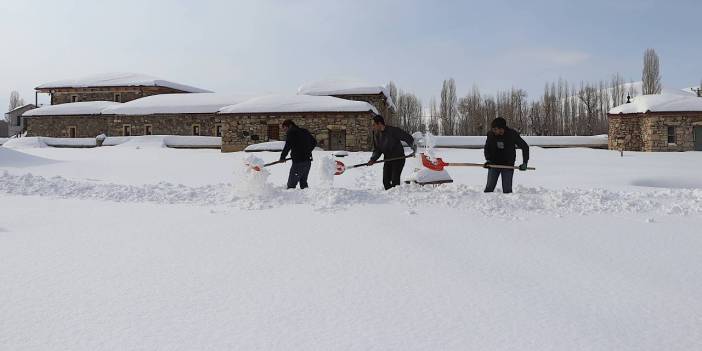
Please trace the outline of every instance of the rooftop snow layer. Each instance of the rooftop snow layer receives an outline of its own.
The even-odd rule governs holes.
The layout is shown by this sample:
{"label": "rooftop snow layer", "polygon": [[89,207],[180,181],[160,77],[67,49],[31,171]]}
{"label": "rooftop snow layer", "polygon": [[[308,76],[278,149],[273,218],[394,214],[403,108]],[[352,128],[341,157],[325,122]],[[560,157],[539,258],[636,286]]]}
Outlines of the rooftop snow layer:
{"label": "rooftop snow layer", "polygon": [[347,80],[325,80],[302,85],[298,90],[298,94],[303,95],[314,95],[318,96],[339,95],[364,95],[369,94],[371,95],[383,93],[389,106],[393,109],[395,109],[395,105],[387,88],[381,85],[373,85],[363,81]]}
{"label": "rooftop snow layer", "polygon": [[54,115],[58,116],[67,115],[93,115],[100,114],[105,109],[112,106],[121,105],[117,102],[105,101],[90,101],[88,102],[80,102],[46,106],[30,110],[24,113],[23,116],[41,116]]}
{"label": "rooftop snow layer", "polygon": [[691,94],[686,94],[681,92],[680,94],[670,94],[644,95],[633,98],[631,103],[621,105],[611,109],[608,114],[635,114],[651,112],[677,112],[702,111],[702,98],[696,96]]}
{"label": "rooftop snow layer", "polygon": [[10,110],[6,113],[10,113],[29,106],[34,106],[34,105],[30,103],[31,104],[26,104],[19,106],[16,107],[11,110]]}
{"label": "rooftop snow layer", "polygon": [[141,115],[173,113],[214,113],[227,106],[239,103],[251,98],[251,96],[215,93],[196,93],[194,94],[162,94],[145,97],[107,108],[101,113],[106,114],[133,115]]}
{"label": "rooftop snow layer", "polygon": [[225,107],[219,110],[220,113],[290,113],[313,112],[362,112],[371,111],[378,114],[377,108],[366,102],[348,100],[327,96],[291,95],[271,95],[254,98],[241,103]]}
{"label": "rooftop snow layer", "polygon": [[96,75],[75,79],[60,80],[39,85],[36,89],[67,88],[104,87],[127,86],[157,86],[170,88],[192,93],[206,93],[211,91],[206,90],[170,81],[147,75],[134,73],[110,73],[106,74]]}

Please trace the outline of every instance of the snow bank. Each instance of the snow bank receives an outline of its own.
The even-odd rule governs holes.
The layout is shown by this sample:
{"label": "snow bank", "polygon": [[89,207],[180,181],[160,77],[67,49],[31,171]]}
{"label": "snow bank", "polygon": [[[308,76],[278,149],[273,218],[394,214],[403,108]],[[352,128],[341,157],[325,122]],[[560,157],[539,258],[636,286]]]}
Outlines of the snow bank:
{"label": "snow bank", "polygon": [[[145,136],[107,137],[103,135],[104,139],[103,146],[121,146],[139,148],[165,147],[184,148],[217,148],[221,147],[221,137],[201,136],[163,136],[159,135]],[[3,146],[16,149],[26,149],[48,147],[65,147],[82,148],[97,147],[96,138],[62,138],[40,137],[31,137],[15,138],[9,139]]]}
{"label": "snow bank", "polygon": [[44,148],[48,146],[43,140],[45,138],[39,137],[24,137],[20,138],[12,138],[5,142],[1,147],[16,149]]}
{"label": "snow bank", "polygon": [[318,169],[320,186],[325,188],[329,188],[333,186],[334,179],[336,171],[336,161],[333,156],[327,155],[322,157],[315,160],[318,165]]}
{"label": "snow bank", "polygon": [[332,95],[370,95],[383,94],[386,98],[387,103],[394,111],[396,108],[394,102],[389,92],[385,86],[370,84],[366,82],[355,80],[327,80],[319,81],[302,85],[298,90],[298,94],[303,95],[329,96]]}
{"label": "snow bank", "polygon": [[218,93],[194,93],[192,94],[162,94],[145,97],[127,102],[120,105],[112,106],[102,111],[102,114],[133,115],[167,114],[174,113],[215,113],[223,107],[236,104],[251,98],[251,96],[245,95],[224,94]]}
{"label": "snow bank", "polygon": [[55,81],[39,85],[36,89],[67,88],[106,87],[133,86],[157,86],[170,88],[192,93],[209,93],[210,91],[174,82],[143,74],[133,73],[109,73],[89,76],[77,79],[71,79]]}
{"label": "snow bank", "polygon": [[234,171],[233,194],[235,198],[253,199],[257,202],[266,203],[274,199],[273,192],[274,188],[268,181],[270,174],[269,170],[264,167],[265,163],[262,159],[250,154],[244,161],[241,167],[236,167]]}
{"label": "snow bank", "polygon": [[360,101],[353,101],[327,96],[289,95],[268,95],[270,96],[257,97],[235,105],[225,107],[219,110],[220,113],[291,113],[314,112],[364,112],[371,111],[378,114],[377,109],[373,106],[366,102]]}
{"label": "snow bank", "polygon": [[11,138],[0,137],[0,145],[2,145],[10,139]]}
{"label": "snow bank", "polygon": [[681,92],[680,94],[672,94],[668,93],[652,95],[645,95],[636,97],[632,99],[631,103],[620,105],[610,110],[608,114],[637,114],[651,112],[681,112],[702,111],[702,98]]}
{"label": "snow bank", "polygon": [[286,141],[271,141],[267,142],[249,145],[243,150],[246,152],[255,152],[270,151],[274,152],[278,151],[278,152],[283,150]]}
{"label": "snow bank", "polygon": [[9,148],[0,147],[0,167],[24,167],[44,165],[58,162],[56,161],[23,153]]}
{"label": "snow bank", "polygon": [[109,101],[91,101],[87,102],[79,102],[45,106],[30,110],[22,114],[26,117],[35,116],[44,116],[49,115],[53,116],[70,115],[95,115],[99,114],[108,107],[120,105],[120,103]]}

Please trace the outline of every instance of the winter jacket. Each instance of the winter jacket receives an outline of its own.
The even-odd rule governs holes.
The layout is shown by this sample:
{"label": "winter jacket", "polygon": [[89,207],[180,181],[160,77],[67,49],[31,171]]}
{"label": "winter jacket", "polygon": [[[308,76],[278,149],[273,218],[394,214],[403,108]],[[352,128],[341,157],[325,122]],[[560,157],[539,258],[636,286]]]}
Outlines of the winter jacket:
{"label": "winter jacket", "polygon": [[497,136],[491,131],[487,134],[487,138],[484,149],[485,158],[488,163],[500,165],[514,166],[516,158],[516,147],[519,147],[522,151],[522,158],[524,163],[528,162],[529,158],[529,146],[521,137],[518,132],[510,128],[506,128],[504,134],[501,136]]}
{"label": "winter jacket", "polygon": [[385,126],[385,130],[381,132],[373,132],[373,152],[371,158],[372,161],[376,161],[380,158],[381,154],[387,159],[401,157],[405,156],[403,147],[400,141],[405,141],[411,148],[414,144],[414,140],[412,136],[399,128],[390,126]]}
{"label": "winter jacket", "polygon": [[294,126],[292,126],[287,130],[285,145],[280,157],[284,160],[291,151],[291,157],[293,162],[306,162],[312,160],[312,151],[317,145],[317,141],[310,132],[306,129]]}

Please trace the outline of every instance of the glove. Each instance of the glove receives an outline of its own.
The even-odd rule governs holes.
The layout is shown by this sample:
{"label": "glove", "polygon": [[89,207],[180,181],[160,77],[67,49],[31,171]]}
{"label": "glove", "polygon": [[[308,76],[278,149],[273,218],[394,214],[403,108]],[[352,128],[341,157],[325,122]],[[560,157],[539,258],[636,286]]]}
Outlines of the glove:
{"label": "glove", "polygon": [[367,164],[367,166],[371,166],[377,162],[374,160],[369,160]]}
{"label": "glove", "polygon": [[523,163],[519,166],[519,170],[522,171],[526,171],[527,169],[527,163],[525,163],[527,162]]}
{"label": "glove", "polygon": [[417,150],[417,148],[418,148],[416,143],[415,143],[411,146],[412,152],[412,154],[416,154]]}
{"label": "glove", "polygon": [[487,169],[491,168],[489,167],[490,163],[491,162],[485,162],[483,166],[483,168]]}
{"label": "glove", "polygon": [[287,162],[286,161],[286,159],[282,157],[281,157],[278,162],[283,163]]}

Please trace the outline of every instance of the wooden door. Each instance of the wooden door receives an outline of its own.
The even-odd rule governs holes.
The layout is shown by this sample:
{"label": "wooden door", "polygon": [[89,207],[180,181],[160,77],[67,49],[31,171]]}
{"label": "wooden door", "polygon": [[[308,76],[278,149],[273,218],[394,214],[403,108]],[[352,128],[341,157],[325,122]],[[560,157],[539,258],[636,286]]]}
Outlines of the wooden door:
{"label": "wooden door", "polygon": [[702,151],[702,127],[694,127],[694,132],[693,130],[694,136],[694,149],[697,151]]}
{"label": "wooden door", "polygon": [[280,140],[280,129],[278,125],[276,124],[269,124],[267,127],[268,140],[271,141],[276,141]]}

